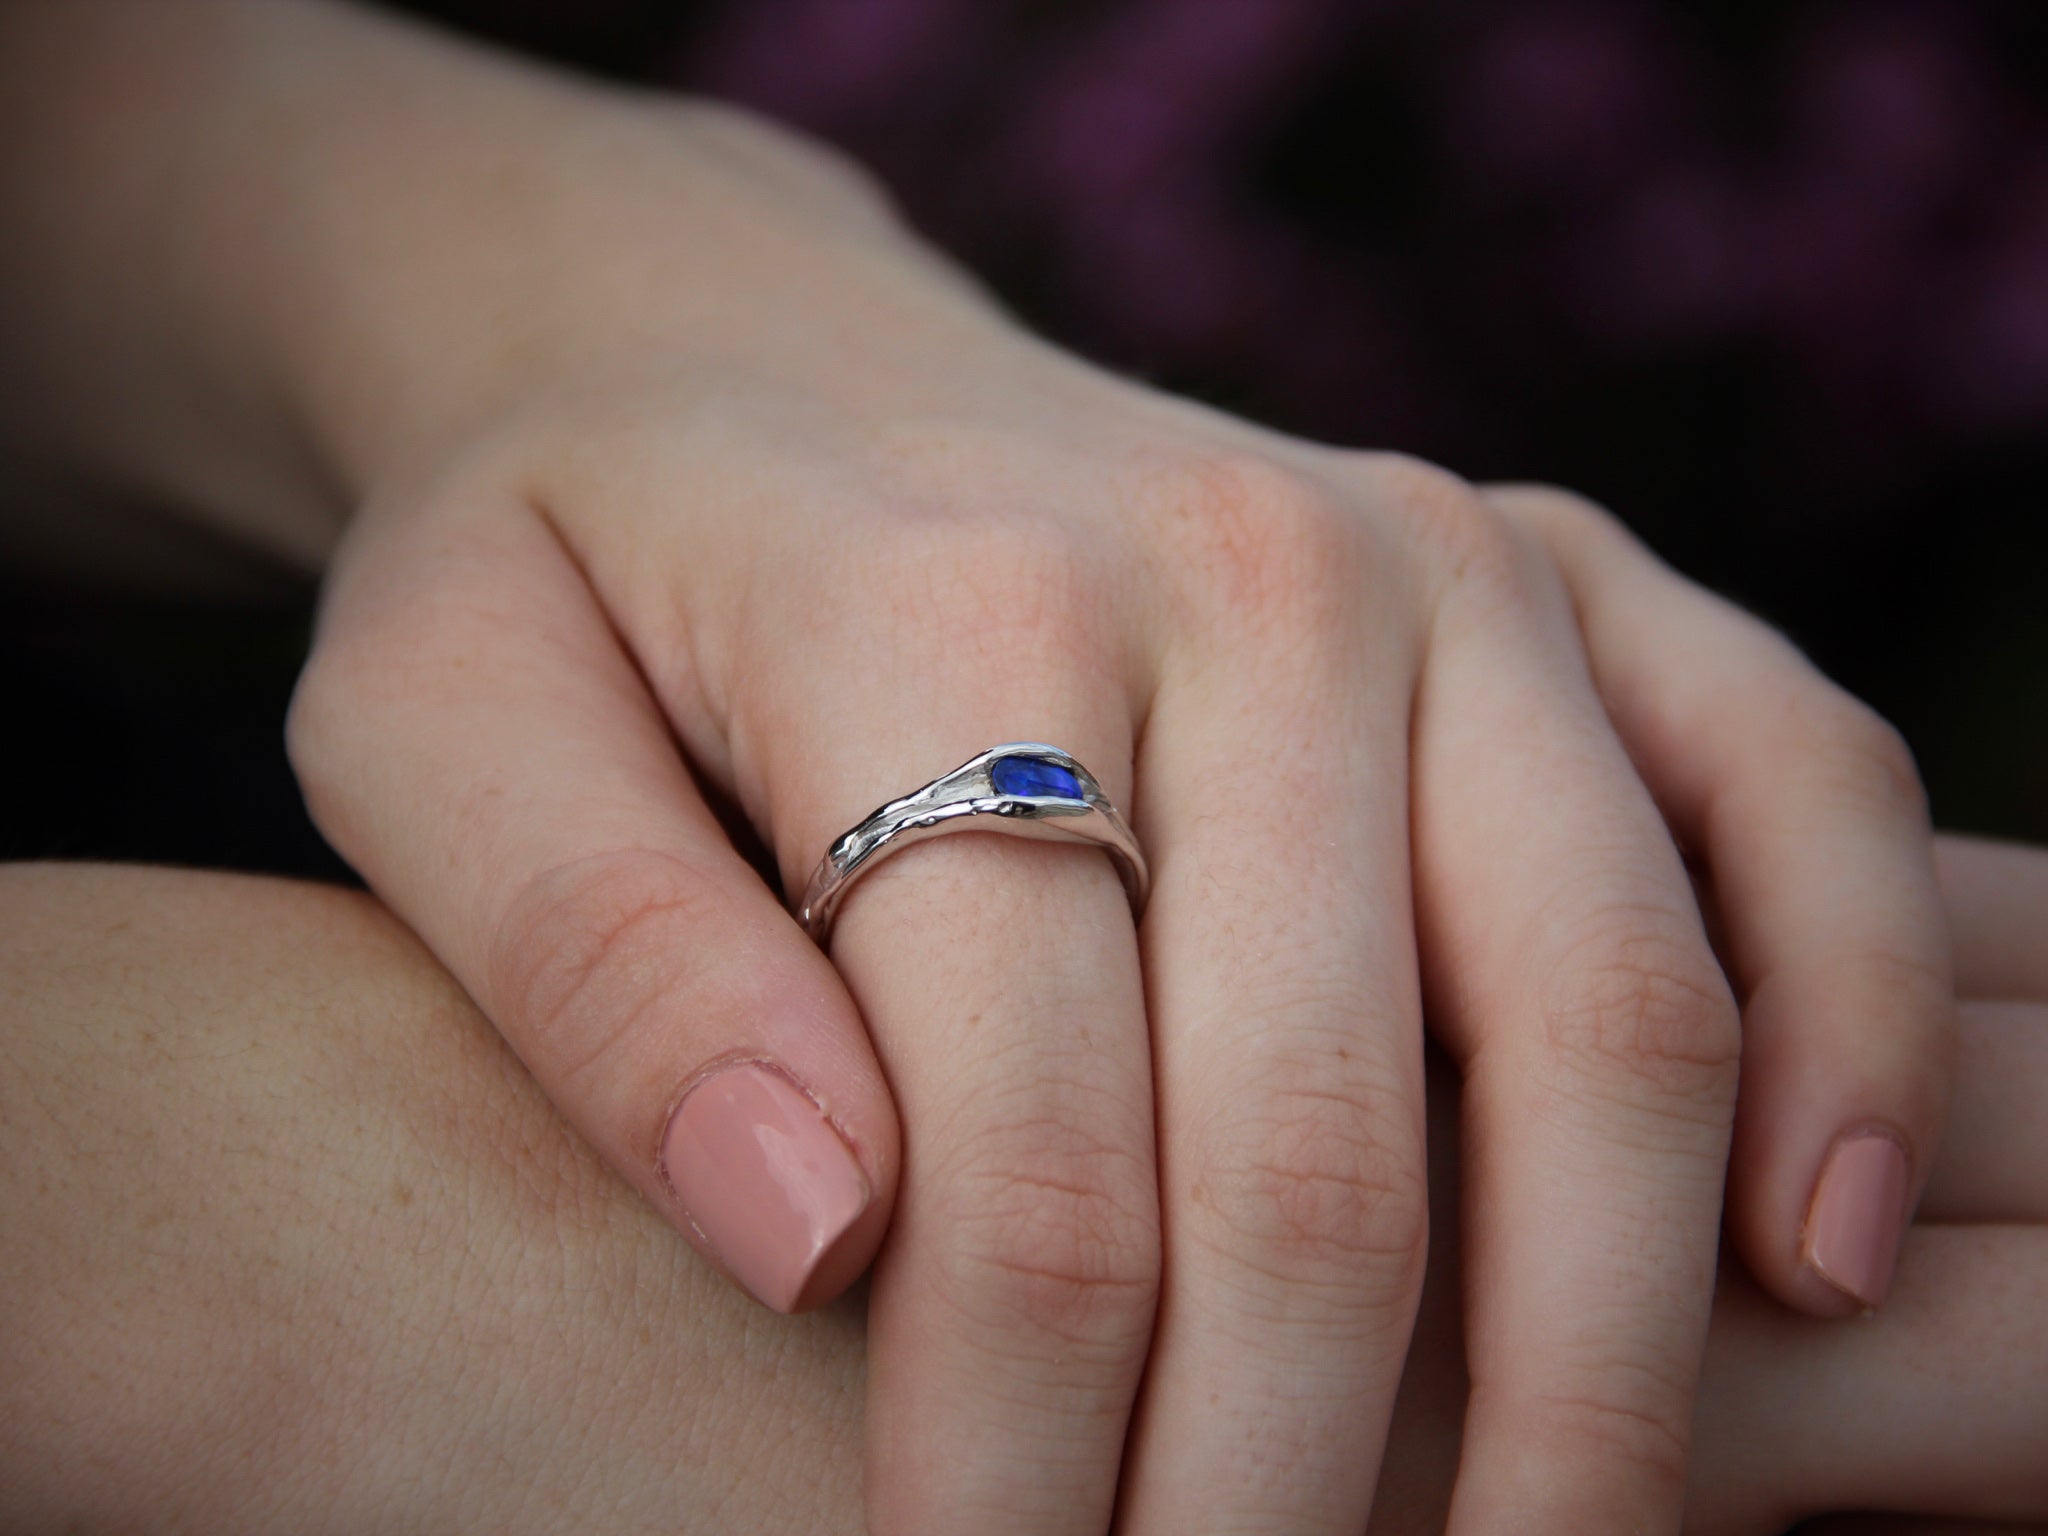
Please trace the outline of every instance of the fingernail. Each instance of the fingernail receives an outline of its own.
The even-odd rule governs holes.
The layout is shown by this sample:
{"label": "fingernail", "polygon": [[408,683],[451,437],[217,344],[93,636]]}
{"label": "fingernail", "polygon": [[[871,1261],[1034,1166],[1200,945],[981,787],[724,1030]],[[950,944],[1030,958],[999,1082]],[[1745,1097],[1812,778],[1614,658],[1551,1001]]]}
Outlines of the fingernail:
{"label": "fingernail", "polygon": [[814,1101],[785,1074],[754,1062],[723,1069],[695,1085],[672,1112],[661,1146],[662,1175],[692,1223],[733,1277],[767,1306],[786,1313],[797,1307],[806,1284],[834,1245],[870,1203],[871,1187],[851,1150]]}
{"label": "fingernail", "polygon": [[1902,1145],[1882,1133],[1860,1133],[1837,1141],[1822,1172],[1810,1206],[1802,1239],[1803,1261],[1832,1286],[1872,1309],[1881,1304],[1888,1291],[1906,1218],[1907,1162]]}

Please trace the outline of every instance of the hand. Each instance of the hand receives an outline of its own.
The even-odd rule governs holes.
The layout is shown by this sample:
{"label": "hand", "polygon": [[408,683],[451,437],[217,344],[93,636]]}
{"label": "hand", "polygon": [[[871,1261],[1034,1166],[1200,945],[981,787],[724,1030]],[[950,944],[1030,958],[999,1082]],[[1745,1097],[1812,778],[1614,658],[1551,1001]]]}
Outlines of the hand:
{"label": "hand", "polygon": [[[1750,1018],[1732,1196],[1749,1263],[1785,1299],[1844,1312],[1878,1299],[1945,1102],[1951,1010],[1918,789],[1896,738],[1759,627],[1658,571],[1609,525],[1404,459],[1304,445],[1107,377],[1026,337],[816,152],[713,112],[611,98],[328,13],[285,6],[203,9],[231,64],[202,68],[203,129],[176,162],[199,194],[166,285],[235,387],[216,410],[138,411],[123,454],[201,502],[315,457],[356,513],[292,720],[292,751],[322,827],[475,996],[573,1124],[639,1191],[766,1301],[796,1308],[835,1294],[875,1256],[868,1490],[880,1529],[1075,1531],[1191,1528],[1353,1530],[1368,1506],[1424,1266],[1422,1002],[1466,1084],[1475,1379],[1453,1529],[1634,1530],[1676,1521],[1735,1104],[1739,1020],[1665,819],[1705,865]],[[791,890],[858,815],[994,742],[1026,737],[1073,749],[1135,815],[1157,878],[1142,932],[1100,857],[987,837],[950,838],[891,861],[852,897],[828,966],[727,837],[717,802],[735,801]],[[136,8],[121,46],[185,58],[203,26]],[[93,105],[85,145],[119,144],[127,98]],[[804,1166],[742,1160],[770,1121]],[[253,453],[221,421],[293,425]]]}
{"label": "hand", "polygon": [[[506,1533],[849,1533],[859,1530],[862,1337],[855,1306],[765,1325],[575,1138],[460,990],[372,901],[345,893],[230,877],[73,867],[0,871],[0,1023],[11,1068],[0,1084],[0,1466],[0,1524],[18,1531],[485,1529]],[[1969,1129],[1946,1146],[1921,1212],[1967,1225],[1919,1225],[1907,1237],[1896,1300],[1878,1320],[1843,1329],[1791,1318],[1730,1269],[1713,1317],[1686,1528],[1694,1536],[1762,1536],[1821,1509],[1856,1507],[2003,1520],[2048,1520],[2038,1447],[2048,1424],[2048,1181],[2048,985],[2029,1002],[1967,1004],[1960,1091]],[[1443,1529],[1465,1403],[1455,1259],[1449,1243],[1435,1251],[1372,1533],[1413,1536]],[[1966,940],[2001,925],[2040,952],[2040,901],[1978,883],[1955,891]],[[1448,1094],[1432,1110],[1446,1214],[1457,1201]],[[1961,848],[2009,864],[2048,885],[2048,854]],[[1917,1521],[1884,1528],[1894,1536],[1958,1530]]]}
{"label": "hand", "polygon": [[[1756,1062],[1733,1177],[1745,1252],[1788,1299],[1846,1311],[1877,1300],[1942,1111],[1950,1008],[1922,812],[1897,742],[1762,629],[1653,568],[1610,529],[1551,531],[1578,586],[1621,740],[1589,677],[1566,584],[1500,504],[1426,465],[1299,445],[1104,377],[1029,342],[885,237],[829,235],[782,214],[773,295],[731,270],[697,282],[777,328],[714,341],[656,307],[539,342],[543,366],[447,391],[493,404],[462,435],[390,452],[417,472],[358,476],[374,493],[336,561],[291,740],[311,805],[336,844],[452,967],[590,1142],[762,1299],[790,1308],[836,1293],[891,1234],[872,1289],[869,1493],[879,1530],[1100,1531],[1118,1500],[1124,1529],[1355,1530],[1373,1486],[1420,1282],[1424,1239],[1420,997],[1466,1077],[1475,1393],[1453,1529],[1655,1530],[1676,1521],[1734,1112],[1739,1020],[1653,792],[1717,884]],[[898,857],[850,898],[828,970],[732,846],[668,738],[769,842],[786,891],[865,809],[1006,738],[1061,743],[1134,810],[1156,872],[1141,936],[1103,859],[962,836]],[[815,1150],[801,1190],[737,1160],[758,1134],[733,1103]],[[1847,1211],[1807,1215],[1828,1180]]]}

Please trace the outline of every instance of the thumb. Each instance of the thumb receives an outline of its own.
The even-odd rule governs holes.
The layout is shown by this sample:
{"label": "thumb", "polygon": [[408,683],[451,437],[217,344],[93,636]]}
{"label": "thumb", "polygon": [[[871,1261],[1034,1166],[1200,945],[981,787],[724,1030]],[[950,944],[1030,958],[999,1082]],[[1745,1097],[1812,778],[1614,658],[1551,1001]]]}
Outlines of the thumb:
{"label": "thumb", "polygon": [[767,1306],[795,1312],[831,1299],[868,1266],[893,1205],[900,1141],[893,1104],[858,1013],[836,972],[728,840],[688,775],[660,713],[577,568],[530,509],[493,505],[367,532],[335,569],[315,649],[292,706],[289,747],[314,816],[336,847],[466,986],[570,1124],[710,1259]]}

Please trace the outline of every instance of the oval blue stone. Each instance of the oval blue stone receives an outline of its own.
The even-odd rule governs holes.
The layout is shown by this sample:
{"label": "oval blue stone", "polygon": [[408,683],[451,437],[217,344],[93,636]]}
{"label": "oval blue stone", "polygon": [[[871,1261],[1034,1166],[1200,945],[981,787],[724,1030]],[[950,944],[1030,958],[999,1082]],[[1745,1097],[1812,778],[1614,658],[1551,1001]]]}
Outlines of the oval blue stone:
{"label": "oval blue stone", "polygon": [[991,782],[998,793],[1013,796],[1059,798],[1081,800],[1083,795],[1079,782],[1071,770],[1057,763],[1036,757],[1013,756],[995,759],[990,765]]}

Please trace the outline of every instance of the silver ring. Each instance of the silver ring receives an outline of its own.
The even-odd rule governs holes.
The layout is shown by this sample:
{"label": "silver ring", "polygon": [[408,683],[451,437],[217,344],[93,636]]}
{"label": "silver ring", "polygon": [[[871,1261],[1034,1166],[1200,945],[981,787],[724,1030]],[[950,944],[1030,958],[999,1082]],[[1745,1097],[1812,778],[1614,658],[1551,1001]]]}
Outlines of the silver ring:
{"label": "silver ring", "polygon": [[1150,882],[1145,858],[1124,817],[1088,771],[1068,753],[1043,743],[1017,742],[995,746],[907,796],[885,803],[835,841],[810,879],[797,916],[807,932],[821,945],[826,944],[838,905],[857,878],[887,853],[942,832],[977,829],[1099,846],[1111,855],[1125,886],[1135,916],[1142,913]]}

